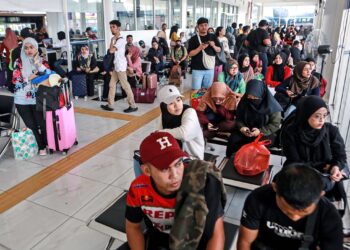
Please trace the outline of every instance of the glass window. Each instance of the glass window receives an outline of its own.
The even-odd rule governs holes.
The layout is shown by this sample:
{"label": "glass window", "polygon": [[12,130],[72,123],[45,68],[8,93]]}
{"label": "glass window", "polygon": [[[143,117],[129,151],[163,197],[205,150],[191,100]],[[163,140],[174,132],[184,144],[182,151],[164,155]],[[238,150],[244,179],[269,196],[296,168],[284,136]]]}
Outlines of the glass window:
{"label": "glass window", "polygon": [[187,3],[187,12],[186,10],[187,18],[187,27],[191,29],[195,27],[196,26],[195,23],[196,23],[194,15],[195,11],[195,0],[188,0]]}
{"label": "glass window", "polygon": [[169,8],[167,0],[155,0],[155,28],[156,30],[160,30],[161,29],[161,25],[164,23],[168,24],[169,27],[168,10]]}
{"label": "glass window", "polygon": [[[104,22],[103,7],[102,0],[68,0],[68,23],[70,31],[71,43],[74,57],[80,49],[82,42],[73,40],[79,39],[86,38],[86,42],[89,46],[91,52],[95,54],[96,57],[103,56],[105,52],[104,39]],[[92,29],[88,32],[86,32],[86,28],[90,27]]]}
{"label": "glass window", "polygon": [[136,30],[135,23],[134,0],[116,0],[114,1],[113,2],[113,6],[114,18],[120,21],[122,25],[122,30]]}
{"label": "glass window", "polygon": [[137,26],[137,30],[150,30],[154,29],[153,20],[153,0],[136,0],[136,8]]}
{"label": "glass window", "polygon": [[204,16],[204,0],[197,0],[195,13],[196,13],[195,21],[196,20],[200,19],[199,18]]}
{"label": "glass window", "polygon": [[182,27],[182,22],[181,1],[179,0],[172,0],[171,2],[170,0],[171,6],[171,14],[172,16],[171,25],[168,25],[171,27],[172,25],[179,24],[179,27]]}

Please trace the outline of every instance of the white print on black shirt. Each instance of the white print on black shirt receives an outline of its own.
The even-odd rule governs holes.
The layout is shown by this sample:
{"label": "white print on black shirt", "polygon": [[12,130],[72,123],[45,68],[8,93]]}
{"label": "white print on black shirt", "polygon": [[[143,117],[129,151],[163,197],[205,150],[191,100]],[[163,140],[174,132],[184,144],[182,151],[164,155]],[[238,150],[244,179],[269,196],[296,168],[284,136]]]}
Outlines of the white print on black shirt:
{"label": "white print on black shirt", "polygon": [[280,225],[274,222],[267,221],[266,226],[267,224],[267,227],[274,230],[274,233],[281,237],[289,238],[294,239],[302,239],[302,237],[304,233],[298,232],[290,226],[287,227],[283,226]]}
{"label": "white print on black shirt", "polygon": [[153,224],[153,226],[163,233],[170,233],[170,231],[174,222],[175,209],[164,208],[160,207],[142,206],[141,207],[142,209],[144,214],[150,219]]}

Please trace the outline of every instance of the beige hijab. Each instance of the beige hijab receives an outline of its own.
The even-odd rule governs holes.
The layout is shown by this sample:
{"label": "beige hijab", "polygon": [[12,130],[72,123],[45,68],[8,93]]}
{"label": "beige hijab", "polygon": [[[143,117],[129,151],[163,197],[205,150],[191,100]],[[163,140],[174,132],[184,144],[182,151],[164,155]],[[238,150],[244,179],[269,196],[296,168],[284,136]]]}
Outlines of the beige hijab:
{"label": "beige hijab", "polygon": [[220,82],[214,82],[212,85],[203,96],[199,104],[198,109],[200,111],[205,111],[208,107],[214,111],[216,113],[217,109],[215,104],[212,98],[218,97],[225,98],[225,99],[221,105],[227,110],[231,110],[231,111],[236,109],[237,100],[238,100],[236,95],[229,87],[229,86],[224,83]]}

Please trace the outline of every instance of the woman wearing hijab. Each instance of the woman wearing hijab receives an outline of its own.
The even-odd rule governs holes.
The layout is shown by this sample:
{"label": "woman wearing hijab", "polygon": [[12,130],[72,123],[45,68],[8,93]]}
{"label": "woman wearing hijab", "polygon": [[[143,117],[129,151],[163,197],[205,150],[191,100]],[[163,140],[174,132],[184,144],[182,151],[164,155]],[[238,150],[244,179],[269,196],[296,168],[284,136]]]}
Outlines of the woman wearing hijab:
{"label": "woman wearing hijab", "polygon": [[8,87],[11,92],[13,92],[12,77],[12,70],[9,68],[10,64],[10,56],[11,50],[17,48],[18,46],[17,36],[15,34],[11,29],[11,28],[7,27],[5,33],[5,37],[1,45],[0,46],[0,57],[2,57],[2,54],[5,49],[6,54],[6,58],[5,60],[7,72],[7,79]]}
{"label": "woman wearing hijab", "polygon": [[203,96],[201,100],[197,109],[197,114],[201,125],[203,129],[204,137],[207,138],[213,138],[219,132],[229,132],[234,128],[234,123],[236,104],[238,99],[236,94],[223,82],[214,82],[212,85]]}
{"label": "woman wearing hijab", "polygon": [[21,56],[15,61],[12,82],[15,85],[14,100],[18,112],[27,127],[32,130],[37,142],[39,149],[39,155],[46,155],[46,147],[47,143],[46,138],[46,126],[43,117],[43,113],[36,110],[36,95],[37,87],[31,81],[38,76],[39,73],[43,73],[50,70],[47,62],[39,56],[38,49],[38,43],[32,38],[27,38],[23,41],[23,45],[21,49]]}
{"label": "woman wearing hijab", "polygon": [[136,83],[141,80],[142,76],[142,69],[141,62],[140,49],[136,46],[130,46],[128,49],[126,57],[127,59],[127,78],[130,85],[135,88],[136,87]]}
{"label": "woman wearing hijab", "polygon": [[160,131],[169,133],[174,136],[185,151],[190,155],[203,160],[204,156],[204,152],[205,146],[203,135],[197,115],[195,110],[188,105],[183,104],[183,97],[180,93],[178,89],[173,85],[168,85],[161,88],[158,93],[158,97],[161,103],[160,105],[161,111],[161,119],[162,125]]}
{"label": "woman wearing hijab", "polygon": [[293,71],[293,75],[285,80],[275,88],[276,92],[283,94],[285,97],[290,99],[290,104],[286,107],[283,108],[285,109],[284,116],[286,118],[296,108],[297,104],[301,97],[311,95],[320,96],[319,80],[314,76],[312,74],[312,70],[311,66],[308,62],[302,61],[295,66]]}
{"label": "woman wearing hijab", "polygon": [[86,74],[87,91],[87,95],[89,96],[93,96],[94,94],[94,80],[99,70],[95,56],[92,54],[90,54],[88,45],[85,45],[81,47],[81,50],[79,56],[78,54],[77,67],[77,71]]}
{"label": "woman wearing hijab", "polygon": [[263,133],[265,137],[273,141],[276,136],[276,131],[278,130],[281,123],[281,114],[282,108],[272,95],[264,82],[257,80],[252,80],[247,83],[245,95],[242,98],[238,105],[236,113],[236,124],[235,129],[231,134],[228,141],[226,153],[226,156],[229,157],[234,153],[238,151],[242,146],[255,140],[256,137],[261,133]]}
{"label": "woman wearing hijab", "polygon": [[231,90],[237,94],[242,96],[245,92],[246,84],[243,78],[243,76],[239,71],[239,66],[237,61],[233,59],[229,59],[227,63],[224,71],[219,74],[218,78],[218,82],[223,82],[227,84],[230,88]]}
{"label": "woman wearing hijab", "polygon": [[273,60],[273,64],[272,65],[268,67],[265,79],[266,84],[270,87],[275,87],[277,86],[292,75],[292,71],[289,67],[285,65],[286,59],[287,61],[286,54],[282,52],[276,54]]}
{"label": "woman wearing hijab", "polygon": [[343,184],[339,182],[344,178],[348,178],[348,172],[347,157],[344,142],[337,127],[326,121],[329,112],[325,103],[320,96],[308,96],[301,99],[293,116],[290,116],[289,122],[282,128],[281,137],[282,148],[286,159],[285,165],[292,163],[306,163],[321,173],[323,173],[324,191],[332,190],[334,196],[336,188],[338,194],[345,194]]}
{"label": "woman wearing hijab", "polygon": [[248,54],[243,54],[239,56],[238,61],[239,66],[239,70],[243,75],[244,80],[246,83],[251,80],[254,79],[254,71],[251,65],[250,64],[250,59]]}

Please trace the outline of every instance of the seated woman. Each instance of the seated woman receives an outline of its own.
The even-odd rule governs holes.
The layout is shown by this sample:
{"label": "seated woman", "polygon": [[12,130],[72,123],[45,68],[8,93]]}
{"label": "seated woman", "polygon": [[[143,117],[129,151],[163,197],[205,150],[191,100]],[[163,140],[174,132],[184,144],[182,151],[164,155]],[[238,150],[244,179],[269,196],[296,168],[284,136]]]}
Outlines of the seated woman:
{"label": "seated woman", "polygon": [[[306,163],[321,173],[323,173],[324,190],[329,191],[336,187],[338,194],[345,194],[343,184],[339,182],[345,177],[349,177],[345,170],[348,170],[347,159],[344,142],[337,127],[326,121],[329,112],[325,103],[320,96],[309,96],[301,99],[295,111],[295,115],[291,115],[288,124],[283,126],[281,134],[281,140],[283,151],[286,157],[285,165],[291,163]],[[327,195],[331,195],[330,191]]]}
{"label": "seated woman", "polygon": [[254,71],[250,64],[250,59],[248,54],[243,54],[239,56],[238,61],[239,66],[239,70],[243,75],[244,80],[246,83],[251,80],[254,79]]}
{"label": "seated woman", "polygon": [[281,114],[282,108],[272,95],[264,82],[257,80],[252,80],[247,83],[245,95],[242,98],[238,105],[236,113],[236,125],[229,138],[227,146],[226,155],[228,157],[239,150],[242,146],[255,140],[256,137],[262,132],[266,138],[273,141],[276,136],[276,131],[278,130],[281,123]]}
{"label": "seated woman", "polygon": [[130,46],[127,51],[127,56],[126,54],[127,62],[127,77],[128,81],[131,86],[131,87],[135,88],[137,83],[141,80],[142,76],[142,68],[141,63],[140,50],[138,47],[134,46]]}
{"label": "seated woman", "polygon": [[234,92],[241,95],[242,97],[245,92],[246,86],[245,80],[244,82],[243,76],[239,71],[239,67],[238,62],[234,59],[229,59],[226,65],[225,70],[218,75],[218,82],[223,82],[227,84],[233,92]]}
{"label": "seated woman", "polygon": [[260,59],[259,53],[257,51],[253,50],[250,53],[250,64],[253,69],[254,73],[254,79],[260,80],[264,80],[264,75],[260,72],[262,72],[262,61]]}
{"label": "seated woman", "polygon": [[205,138],[213,138],[219,132],[231,132],[234,126],[234,120],[235,116],[234,114],[236,107],[237,99],[236,95],[225,83],[219,82],[214,82],[212,85],[203,96],[201,100],[197,109],[197,114],[201,125],[203,129],[203,133]]}
{"label": "seated woman", "polygon": [[[275,88],[277,96],[281,105],[284,110],[284,118],[288,117],[291,112],[295,109],[298,102],[303,96],[307,96],[311,95],[320,96],[320,89],[319,85],[320,85],[319,81],[316,77],[312,75],[311,65],[304,61],[300,61],[295,67],[293,71],[293,75],[285,80]],[[288,102],[285,100],[289,100]]]}
{"label": "seated woman", "polygon": [[185,151],[190,155],[198,158],[203,160],[204,156],[204,140],[199,121],[195,110],[188,105],[184,104],[182,99],[183,97],[175,86],[171,85],[166,85],[160,89],[157,96],[161,103],[160,105],[161,111],[161,121],[162,123],[160,131],[169,133],[174,136]]}
{"label": "seated woman", "polygon": [[163,60],[163,49],[159,46],[158,42],[154,40],[153,42],[152,40],[152,48],[150,48],[148,53],[147,58],[152,63],[151,66],[151,72],[155,72],[157,75],[159,81],[159,71],[161,71],[162,70],[164,65]]}
{"label": "seated woman", "polygon": [[96,59],[94,55],[89,53],[89,49],[88,45],[85,45],[81,47],[81,51],[77,59],[77,66],[76,70],[79,72],[84,73],[86,74],[87,94],[89,96],[93,96],[94,94],[94,80],[99,70]]}
{"label": "seated woman", "polygon": [[276,54],[273,60],[273,64],[267,68],[267,71],[265,79],[266,84],[270,87],[275,87],[277,86],[292,75],[292,71],[289,67],[284,64],[287,60],[287,56],[285,53],[281,52]]}

